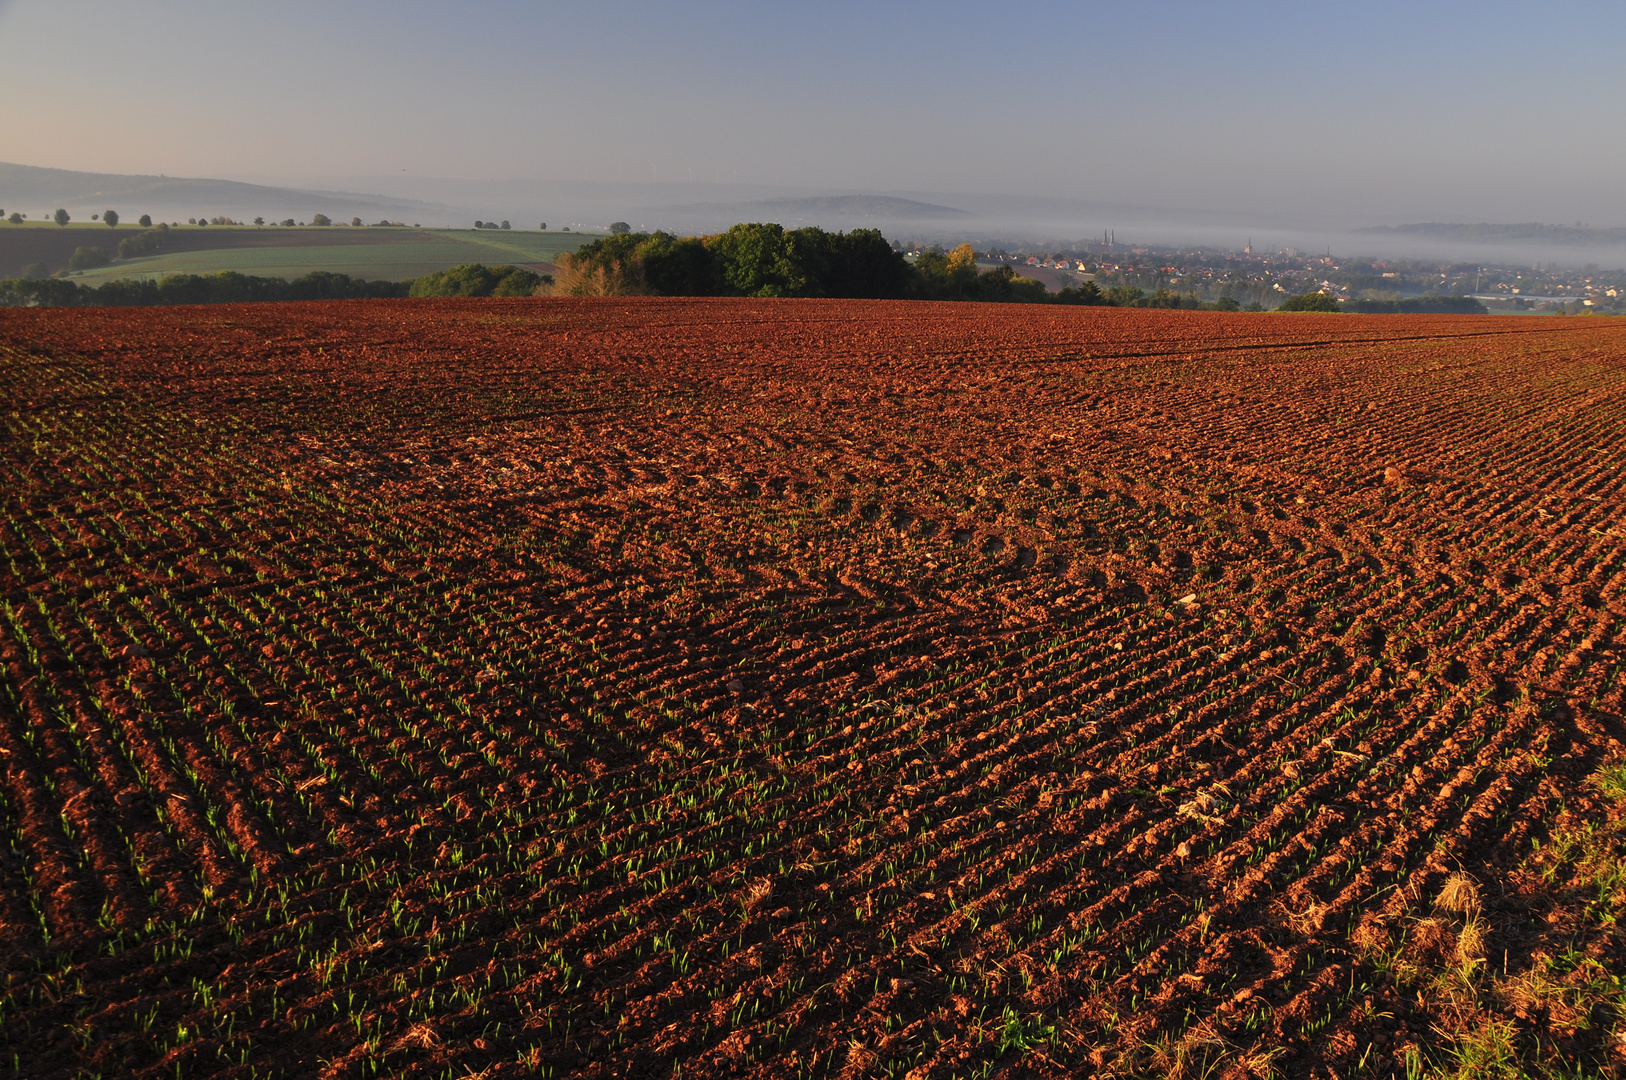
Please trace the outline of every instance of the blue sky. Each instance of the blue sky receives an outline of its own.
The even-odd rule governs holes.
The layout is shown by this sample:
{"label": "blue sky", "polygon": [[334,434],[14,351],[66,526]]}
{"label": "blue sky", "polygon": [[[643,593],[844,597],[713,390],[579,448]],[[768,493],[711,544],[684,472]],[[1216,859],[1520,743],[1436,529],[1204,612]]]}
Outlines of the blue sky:
{"label": "blue sky", "polygon": [[1330,4],[858,3],[439,2],[164,0],[0,0],[0,160],[84,170],[300,180],[398,175],[474,178],[722,180],[854,190],[1009,193],[1251,212],[1356,213],[1387,221],[1437,214],[1626,224],[1626,93],[1621,76],[1626,4],[1407,3]]}

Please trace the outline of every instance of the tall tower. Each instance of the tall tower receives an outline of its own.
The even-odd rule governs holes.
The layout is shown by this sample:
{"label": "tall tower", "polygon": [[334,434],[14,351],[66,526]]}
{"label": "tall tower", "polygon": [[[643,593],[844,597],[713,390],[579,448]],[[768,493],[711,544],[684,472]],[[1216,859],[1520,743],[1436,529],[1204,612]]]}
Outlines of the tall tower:
{"label": "tall tower", "polygon": [[1251,241],[1251,236],[1247,240],[1247,245],[1245,248],[1245,254],[1252,254],[1253,252]]}

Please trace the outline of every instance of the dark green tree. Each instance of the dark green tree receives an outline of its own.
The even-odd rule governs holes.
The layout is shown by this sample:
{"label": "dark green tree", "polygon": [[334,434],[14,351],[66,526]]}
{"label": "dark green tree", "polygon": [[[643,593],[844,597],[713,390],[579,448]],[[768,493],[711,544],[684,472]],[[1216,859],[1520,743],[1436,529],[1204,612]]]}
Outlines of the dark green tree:
{"label": "dark green tree", "polygon": [[120,259],[133,258],[152,253],[160,249],[166,236],[167,230],[159,229],[152,229],[124,237],[118,245],[117,254]]}
{"label": "dark green tree", "polygon": [[913,275],[909,265],[876,230],[857,230],[851,233],[829,233],[813,227],[787,231],[777,224],[739,224],[717,237],[679,237],[665,233],[615,233],[584,245],[571,257],[556,285],[569,295],[627,294],[780,296],[871,298],[904,296]]}
{"label": "dark green tree", "polygon": [[721,273],[727,291],[738,295],[754,297],[781,297],[797,295],[806,281],[790,260],[790,244],[782,227],[774,223],[740,223],[713,239],[708,246],[719,261]]}
{"label": "dark green tree", "polygon": [[613,235],[619,235],[626,234],[631,232],[631,226],[626,222],[622,221],[618,221],[612,223],[609,227],[609,232]]}
{"label": "dark green tree", "polygon": [[529,296],[545,281],[541,276],[529,270],[507,265],[492,268],[479,264],[465,264],[416,279],[410,285],[408,296],[425,298],[450,297]]}
{"label": "dark green tree", "polygon": [[719,295],[722,285],[717,261],[701,239],[694,237],[680,238],[658,231],[637,244],[632,254],[633,262],[641,268],[643,283],[652,294],[672,296],[704,296]]}
{"label": "dark green tree", "polygon": [[1336,299],[1327,294],[1319,292],[1312,292],[1289,297],[1277,310],[1288,312],[1338,312],[1342,310]]}
{"label": "dark green tree", "polygon": [[1001,302],[1041,303],[1050,298],[1044,284],[1036,279],[1021,277],[1010,265],[1000,265],[975,276],[974,293],[949,298]]}
{"label": "dark green tree", "polygon": [[537,289],[549,279],[525,268],[507,267],[498,267],[498,272],[507,271],[501,278],[491,295],[499,297],[528,297],[534,295]]}
{"label": "dark green tree", "polygon": [[144,228],[150,228],[152,225],[152,220],[150,214],[142,214],[138,220],[139,225]]}
{"label": "dark green tree", "polygon": [[53,215],[53,220],[60,226],[66,226],[71,219],[69,213],[64,209],[58,208]]}
{"label": "dark green tree", "polygon": [[110,227],[117,227],[121,216],[114,210],[105,210],[102,215],[102,220]]}
{"label": "dark green tree", "polygon": [[311,220],[311,225],[316,226],[330,226],[332,223],[330,218],[324,214],[319,213],[314,215]]}
{"label": "dark green tree", "polygon": [[288,283],[288,298],[298,300],[343,299],[356,296],[358,282],[352,280],[347,275],[325,271],[312,271]]}
{"label": "dark green tree", "polygon": [[1053,297],[1057,303],[1085,306],[1103,306],[1107,304],[1106,295],[1091,281],[1087,281],[1075,286],[1065,286]]}
{"label": "dark green tree", "polygon": [[[825,233],[820,245],[824,248],[817,295],[839,298],[892,298],[904,295],[911,277],[910,267],[901,254],[895,251],[878,230],[858,229],[847,233]],[[797,248],[793,244],[793,257]]]}
{"label": "dark green tree", "polygon": [[79,246],[69,258],[69,268],[73,270],[81,270],[92,269],[108,265],[112,260],[112,256],[103,248],[88,246]]}

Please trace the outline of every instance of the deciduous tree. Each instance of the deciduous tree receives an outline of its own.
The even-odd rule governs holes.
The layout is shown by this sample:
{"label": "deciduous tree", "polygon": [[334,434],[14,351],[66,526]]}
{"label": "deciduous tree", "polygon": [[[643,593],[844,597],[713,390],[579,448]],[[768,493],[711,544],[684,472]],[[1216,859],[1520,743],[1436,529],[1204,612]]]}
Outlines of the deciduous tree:
{"label": "deciduous tree", "polygon": [[1324,312],[1338,312],[1342,310],[1334,297],[1321,292],[1311,292],[1290,297],[1280,306],[1279,311]]}
{"label": "deciduous tree", "polygon": [[474,297],[497,296],[531,296],[544,282],[543,277],[529,270],[506,265],[491,268],[478,264],[465,264],[416,279],[410,284],[409,295],[413,297]]}
{"label": "deciduous tree", "polygon": [[105,266],[112,260],[112,256],[103,248],[88,246],[80,246],[74,251],[69,260],[69,269],[80,270],[92,269]]}

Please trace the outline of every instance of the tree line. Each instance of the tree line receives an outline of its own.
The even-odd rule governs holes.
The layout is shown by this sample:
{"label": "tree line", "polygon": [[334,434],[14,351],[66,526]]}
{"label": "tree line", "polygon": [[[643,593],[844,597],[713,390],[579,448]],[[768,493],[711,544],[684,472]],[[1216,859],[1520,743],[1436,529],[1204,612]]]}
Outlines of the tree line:
{"label": "tree line", "polygon": [[289,281],[281,278],[254,276],[226,270],[212,275],[173,274],[156,281],[122,279],[91,287],[61,278],[0,280],[0,307],[55,306],[147,306],[372,298],[521,297],[546,293],[552,278],[521,267],[468,264],[406,281],[367,280],[319,270]]}
{"label": "tree line", "polygon": [[143,306],[379,298],[520,297],[547,294],[553,279],[522,267],[467,264],[406,281],[367,280],[325,271],[314,271],[292,280],[226,271],[208,275],[172,274],[155,281],[123,279],[92,286],[60,278],[16,278],[0,281],[0,307],[55,306]]}
{"label": "tree line", "polygon": [[912,267],[875,229],[833,234],[817,228],[787,230],[776,224],[739,224],[718,235],[680,237],[664,232],[619,231],[581,246],[576,253],[558,256],[554,293],[574,296],[619,295],[881,298],[907,296],[913,275]]}
{"label": "tree line", "polygon": [[1233,299],[1209,303],[1161,289],[1149,294],[1136,287],[1117,287],[1103,292],[1091,281],[1049,292],[1041,281],[1020,276],[1009,264],[983,269],[977,266],[978,253],[967,243],[947,252],[934,247],[909,260],[874,229],[830,233],[816,227],[786,229],[777,224],[743,223],[716,235],[680,237],[664,232],[619,231],[581,246],[575,254],[560,256],[553,293],[572,296],[623,295],[881,298],[1041,303],[1089,306],[1160,307],[1241,310]]}
{"label": "tree line", "polygon": [[1483,302],[1471,296],[1429,296],[1425,296],[1394,300],[1360,299],[1352,300],[1342,305],[1342,310],[1364,314],[1488,314],[1489,310]]}
{"label": "tree line", "polygon": [[[241,226],[245,224],[226,215],[188,217],[187,224],[201,226]],[[114,229],[120,224],[121,216],[115,209],[91,214],[91,221],[99,221]],[[45,219],[64,227],[74,219],[66,209],[59,208]],[[15,211],[8,215],[0,208],[0,221],[21,225],[27,220],[25,215]],[[310,225],[322,227],[333,226],[334,220],[326,214],[316,213],[311,217]],[[507,229],[511,227],[507,221],[501,223],[476,221],[476,228]],[[369,227],[406,227],[404,222],[384,219]],[[271,222],[273,226],[293,227],[306,224],[291,218]],[[154,224],[150,214],[142,214],[137,221],[142,228],[151,228]],[[357,215],[350,222],[351,227],[363,227],[366,223]],[[263,216],[257,216],[251,221],[256,227],[268,224]],[[158,227],[167,227],[161,222]]]}
{"label": "tree line", "polygon": [[245,275],[232,270],[209,275],[171,274],[157,281],[122,279],[91,287],[61,278],[0,280],[0,307],[63,306],[148,306],[397,297],[408,296],[408,282],[369,281],[317,270],[290,281],[280,278]]}
{"label": "tree line", "polygon": [[[467,264],[406,281],[370,281],[321,270],[290,281],[226,271],[211,275],[173,274],[156,281],[120,279],[93,287],[58,278],[16,278],[0,281],[0,307],[55,306],[142,306],[374,298],[522,297],[556,295],[789,295],[867,298],[858,291],[747,293],[722,291],[693,265],[674,265],[669,251],[653,261],[658,271],[653,280],[667,289],[700,283],[714,290],[705,292],[659,291],[625,263],[611,263],[609,268],[585,266],[568,256],[561,260],[572,264],[556,278],[519,267]],[[928,260],[926,268],[907,267],[917,278],[903,280],[916,291],[895,291],[868,297],[911,296],[936,299],[1201,309],[1231,311],[1244,310],[1233,300],[1199,304],[1169,291],[1125,297],[1117,287],[1104,293],[1089,284],[1048,295],[1039,282],[1017,277],[1007,266],[980,273],[945,259],[944,267]],[[1343,304],[1319,292],[1290,297],[1278,310],[1316,312],[1485,314],[1485,306],[1470,297],[1427,297],[1401,301],[1353,301]],[[820,282],[827,289],[840,280],[830,276]],[[782,289],[783,279],[767,284]]]}
{"label": "tree line", "polygon": [[[115,209],[91,214],[91,221],[99,221],[111,228],[116,228],[121,220],[121,216]],[[55,222],[58,226],[65,227],[74,219],[66,209],[59,208],[46,219]],[[14,211],[8,216],[4,210],[0,208],[0,220],[14,224],[23,224],[26,220],[26,216],[19,212]],[[138,223],[143,227],[152,226],[151,215],[142,214]]]}
{"label": "tree line", "polygon": [[665,232],[615,231],[558,258],[553,294],[576,296],[621,295],[839,298],[844,299],[951,299],[1019,302],[1106,303],[1105,298],[1091,286],[1049,294],[1041,282],[1018,277],[1008,266],[979,271],[974,250],[967,244],[947,253],[932,249],[911,262],[875,229],[831,232],[815,227],[788,229],[774,223],[741,223],[718,235],[681,237]]}
{"label": "tree line", "polygon": [[[225,272],[213,275],[175,274],[156,281],[119,280],[92,287],[66,280],[29,277],[0,281],[0,306],[148,305],[374,297],[672,296],[795,297],[950,300],[1242,311],[1235,298],[1202,303],[1196,296],[1161,288],[1149,294],[1137,286],[1115,285],[1104,291],[1089,281],[1050,293],[1040,281],[1019,276],[1010,265],[979,269],[977,252],[967,243],[947,252],[933,247],[909,260],[875,229],[829,232],[816,227],[788,229],[773,223],[741,223],[718,235],[680,237],[664,232],[615,231],[558,257],[555,276],[516,267],[467,264],[405,282],[370,281],[319,271],[291,281]],[[1290,297],[1281,310],[1380,312],[1485,312],[1484,305],[1467,298],[1436,298],[1384,303],[1360,300],[1343,306],[1321,293]],[[121,240],[117,251],[122,259],[161,249],[168,231],[162,224]],[[102,249],[80,247],[69,262],[77,270],[106,265],[112,257]]]}

